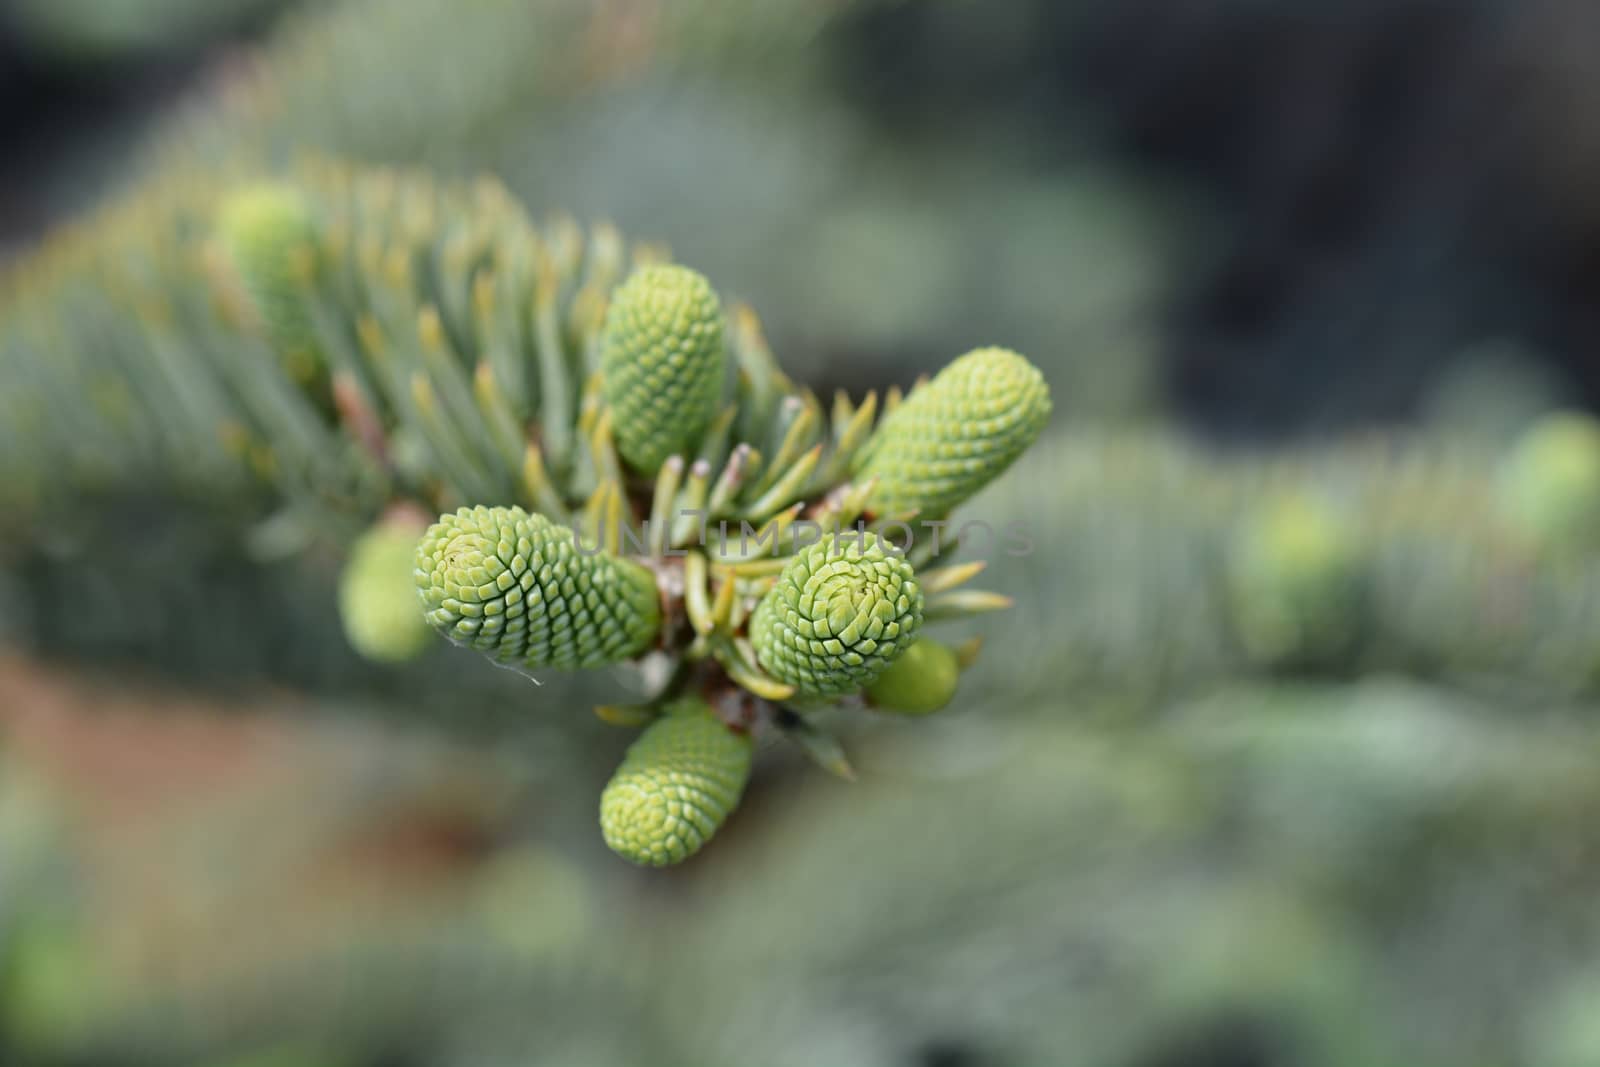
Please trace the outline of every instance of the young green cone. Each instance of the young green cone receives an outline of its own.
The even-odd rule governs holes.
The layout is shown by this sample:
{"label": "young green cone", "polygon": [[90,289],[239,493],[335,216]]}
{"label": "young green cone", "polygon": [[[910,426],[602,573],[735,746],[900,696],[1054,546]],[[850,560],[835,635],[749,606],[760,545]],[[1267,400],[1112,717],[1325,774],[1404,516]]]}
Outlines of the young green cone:
{"label": "young green cone", "polygon": [[660,605],[654,577],[646,567],[579,544],[573,531],[520,508],[479,506],[444,515],[426,532],[416,547],[414,576],[429,623],[454,642],[476,649],[503,663],[517,663],[529,669],[581,669],[625,660],[639,655],[653,643],[660,626]]}
{"label": "young green cone", "polygon": [[910,564],[869,531],[844,531],[802,549],[785,567],[752,616],[749,633],[762,667],[777,680],[795,687],[802,696],[826,699],[857,691],[877,678],[887,666],[909,647],[922,620],[923,597]]}
{"label": "young green cone", "polygon": [[217,229],[225,249],[251,301],[269,340],[280,354],[287,369],[301,382],[311,381],[321,364],[314,328],[305,306],[299,258],[315,238],[315,227],[305,198],[294,188],[280,184],[261,184],[244,188],[226,197],[218,212]]}
{"label": "young green cone", "polygon": [[1051,413],[1049,390],[1038,370],[1022,356],[1002,348],[980,348],[958,358],[885,417],[854,463],[855,481],[877,480],[867,507],[877,514],[903,514],[917,510],[924,518],[944,515],[996,478],[1038,438]]}
{"label": "young green cone", "polygon": [[600,822],[605,842],[614,852],[636,864],[659,867],[679,863],[696,852],[713,836],[738,803],[750,773],[752,754],[751,738],[726,726],[702,700],[688,697],[667,706],[662,717],[649,726],[629,748],[624,759],[603,792],[600,804]]}
{"label": "young green cone", "polygon": [[911,715],[929,714],[946,707],[954,696],[959,680],[960,666],[956,652],[944,644],[925,638],[916,641],[888,666],[866,689],[867,698],[880,710]]}
{"label": "young green cone", "polygon": [[655,265],[638,270],[612,294],[603,336],[602,365],[605,398],[614,411],[613,426],[620,455],[636,469],[654,472],[669,455],[688,453],[716,411],[725,372],[724,319],[717,296],[707,279],[691,269],[674,265]]}
{"label": "young green cone", "polygon": [[342,622],[349,643],[360,655],[378,662],[400,662],[420,654],[432,639],[432,632],[417,601],[413,573],[415,549],[420,525],[405,521],[383,521],[375,525],[356,542],[340,578],[338,597]]}

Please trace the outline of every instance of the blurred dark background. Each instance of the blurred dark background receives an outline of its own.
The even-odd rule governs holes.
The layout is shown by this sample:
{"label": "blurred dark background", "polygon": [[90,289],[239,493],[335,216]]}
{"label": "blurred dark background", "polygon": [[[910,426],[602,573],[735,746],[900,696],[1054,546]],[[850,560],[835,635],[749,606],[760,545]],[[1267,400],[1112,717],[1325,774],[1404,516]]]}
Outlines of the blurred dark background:
{"label": "blurred dark background", "polygon": [[1336,4],[1274,4],[1251,0],[1131,0],[1125,3],[1040,4],[1039,32],[999,45],[953,33],[942,38],[936,9],[881,11],[859,33],[854,74],[862,99],[901,122],[938,124],[972,111],[1016,121],[1019,106],[1037,123],[1036,151],[1052,154],[1051,119],[1089,108],[1100,148],[1183,184],[1214,209],[1221,240],[1172,295],[1161,365],[1169,394],[1182,412],[1215,429],[1266,434],[1410,416],[1463,350],[1486,338],[1512,338],[1536,352],[1559,380],[1589,403],[1596,398],[1592,353],[1600,339],[1600,244],[1600,73],[1588,45],[1600,37],[1600,8],[1566,0],[1360,0]]}
{"label": "blurred dark background", "polygon": [[219,0],[212,4],[165,0],[142,3],[121,0],[6,0],[0,3],[0,163],[0,252],[11,252],[54,222],[107,190],[117,172],[166,109],[195,88],[204,71],[232,49],[259,39],[292,4],[284,0]]}

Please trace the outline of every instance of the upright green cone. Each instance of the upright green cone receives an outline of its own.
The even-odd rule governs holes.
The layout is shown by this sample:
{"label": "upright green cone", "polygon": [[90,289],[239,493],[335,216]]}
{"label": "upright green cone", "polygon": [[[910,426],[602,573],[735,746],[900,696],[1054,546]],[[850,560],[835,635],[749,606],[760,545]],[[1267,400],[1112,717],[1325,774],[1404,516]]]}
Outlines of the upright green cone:
{"label": "upright green cone", "polygon": [[660,603],[653,574],[639,564],[580,546],[572,530],[518,508],[480,506],[445,515],[426,532],[416,547],[414,575],[429,624],[456,643],[476,649],[503,663],[515,663],[531,669],[580,669],[626,660],[641,654],[653,643],[660,627]]}
{"label": "upright green cone", "polygon": [[223,246],[258,314],[269,341],[279,353],[287,370],[301,383],[311,382],[322,364],[313,324],[305,305],[302,255],[311,248],[316,234],[311,212],[303,195],[288,184],[263,184],[244,188],[228,196],[219,208],[217,226]]}
{"label": "upright green cone", "polygon": [[1023,357],[1007,349],[983,347],[958,358],[886,416],[853,464],[856,481],[878,480],[867,505],[874,513],[895,515],[918,510],[924,518],[944,515],[996,478],[1038,438],[1051,413],[1049,390],[1039,371]]}
{"label": "upright green cone", "polygon": [[656,265],[637,270],[612,296],[603,335],[602,364],[605,398],[614,411],[614,431],[620,455],[637,470],[655,471],[670,455],[688,452],[716,412],[725,371],[724,320],[718,299],[708,280],[694,270],[674,265]]}
{"label": "upright green cone", "polygon": [[912,642],[922,621],[923,597],[910,564],[869,531],[848,531],[808,546],[791,559],[751,617],[750,635],[762,667],[777,680],[794,687],[803,696],[827,699],[855,692],[876,679]]}
{"label": "upright green cone", "polygon": [[604,840],[613,851],[636,864],[659,867],[678,863],[697,852],[716,832],[738,804],[751,770],[752,746],[749,736],[729,729],[699,698],[685,698],[667,706],[663,715],[636,739],[600,798],[600,819]]}
{"label": "upright green cone", "polygon": [[339,583],[339,609],[345,633],[352,647],[365,658],[381,662],[401,662],[420,654],[434,637],[415,595],[413,572],[416,543],[421,524],[388,520],[377,523],[354,544]]}

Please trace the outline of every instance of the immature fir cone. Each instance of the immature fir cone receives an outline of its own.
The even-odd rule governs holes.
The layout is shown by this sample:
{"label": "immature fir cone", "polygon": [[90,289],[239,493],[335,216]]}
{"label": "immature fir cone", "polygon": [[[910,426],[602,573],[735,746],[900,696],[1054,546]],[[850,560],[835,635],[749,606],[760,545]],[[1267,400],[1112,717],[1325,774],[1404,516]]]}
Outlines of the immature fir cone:
{"label": "immature fir cone", "polygon": [[948,705],[955,693],[959,681],[960,667],[955,651],[942,643],[925,638],[916,641],[888,666],[866,690],[869,700],[880,710],[910,715],[930,714]]}
{"label": "immature fir cone", "polygon": [[636,563],[601,552],[585,555],[571,530],[517,507],[475,507],[442,516],[424,535],[416,547],[414,575],[429,624],[456,643],[474,648],[502,663],[518,663],[530,669],[579,669],[622,661],[641,654],[653,643],[660,626],[660,601],[652,572]]}
{"label": "immature fir cone", "polygon": [[421,653],[432,639],[432,633],[416,597],[413,570],[418,528],[403,522],[379,522],[356,542],[339,580],[339,607],[344,629],[351,646],[364,657],[384,663],[408,660]]}
{"label": "immature fir cone", "polygon": [[1037,439],[1052,412],[1049,391],[1039,371],[1021,355],[1002,348],[982,348],[958,358],[886,416],[854,463],[855,480],[878,479],[868,505],[877,514],[903,514],[915,510],[925,518],[943,516],[997,477]]}
{"label": "immature fir cone", "polygon": [[723,316],[717,296],[706,278],[694,271],[674,264],[641,268],[613,293],[603,334],[602,363],[605,398],[614,411],[613,427],[619,452],[634,468],[654,472],[668,456],[688,452],[717,410],[724,375],[725,357]]}
{"label": "immature fir cone", "polygon": [[613,851],[636,864],[660,867],[680,862],[695,853],[713,836],[738,803],[750,773],[752,745],[749,736],[729,729],[701,699],[687,698],[668,705],[663,716],[646,729],[633,744],[601,796],[600,819],[604,840]]}
{"label": "immature fir cone", "polygon": [[868,531],[848,531],[836,537],[831,535],[801,551],[788,563],[751,618],[750,635],[762,667],[775,678],[809,697],[830,698],[854,692],[876,679],[891,662],[909,647],[922,620],[923,598],[909,563]]}
{"label": "immature fir cone", "polygon": [[280,354],[287,369],[300,381],[309,381],[321,363],[311,319],[305,306],[299,260],[316,235],[310,210],[303,196],[294,188],[277,183],[246,187],[228,196],[219,208],[217,226],[220,239],[260,319],[268,339]]}

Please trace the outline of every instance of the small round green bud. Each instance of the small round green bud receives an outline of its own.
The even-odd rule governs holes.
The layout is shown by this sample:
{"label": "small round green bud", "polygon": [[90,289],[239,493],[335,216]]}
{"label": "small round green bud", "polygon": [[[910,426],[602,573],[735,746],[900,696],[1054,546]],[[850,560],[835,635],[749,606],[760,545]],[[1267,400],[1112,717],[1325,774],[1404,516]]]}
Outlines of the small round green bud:
{"label": "small round green bud", "polygon": [[379,662],[398,662],[417,657],[434,638],[417,599],[413,574],[416,543],[421,524],[400,520],[377,523],[354,544],[339,581],[338,600],[344,630],[351,646],[364,657]]}
{"label": "small round green bud", "polygon": [[529,669],[581,669],[635,658],[652,644],[660,628],[660,603],[653,574],[641,565],[580,544],[573,531],[520,508],[479,506],[444,515],[426,532],[416,547],[414,576],[429,623],[454,642],[480,651],[501,663],[517,663]]}
{"label": "small round green bud", "polygon": [[1582,550],[1600,545],[1600,422],[1583,413],[1557,413],[1538,419],[1518,441],[1500,476],[1500,497],[1507,519],[1543,548],[1558,551]]}
{"label": "small round green bud", "polygon": [[600,822],[605,842],[615,853],[636,864],[659,867],[681,862],[699,850],[713,836],[738,804],[751,770],[752,743],[748,735],[729,729],[701,699],[687,698],[666,706],[663,716],[649,726],[629,748],[624,759],[603,792],[600,803]]}
{"label": "small round green bud", "polygon": [[268,338],[292,374],[301,381],[310,381],[321,365],[315,330],[305,303],[304,253],[311,247],[317,233],[306,199],[293,187],[276,183],[249,186],[230,194],[221,204],[217,218],[217,232]]}
{"label": "small round green bud", "polygon": [[853,464],[856,480],[878,479],[867,506],[877,514],[903,514],[916,510],[926,517],[943,516],[999,476],[1039,437],[1052,411],[1048,387],[1039,371],[1027,359],[1005,348],[982,348],[959,357],[886,416]]}
{"label": "small round green bud", "polygon": [[777,680],[794,687],[802,696],[827,699],[855,692],[875,679],[910,646],[922,621],[923,597],[910,564],[869,531],[845,531],[806,547],[791,559],[752,615],[749,632],[762,667]]}
{"label": "small round green bud", "polygon": [[671,455],[689,451],[716,412],[725,373],[724,320],[717,296],[706,277],[679,265],[655,265],[638,270],[612,294],[602,340],[602,367],[605,399],[614,411],[614,431],[619,452],[628,463],[639,470],[654,471]]}
{"label": "small round green bud", "polygon": [[1239,637],[1252,655],[1268,663],[1320,661],[1345,651],[1358,634],[1361,560],[1358,539],[1341,516],[1320,500],[1299,494],[1287,494],[1271,499],[1247,516],[1231,547],[1228,563],[1229,585]]}
{"label": "small round green bud", "polygon": [[960,667],[956,651],[943,644],[923,637],[914,643],[892,662],[866,690],[867,698],[880,710],[912,715],[928,714],[944,708],[952,699],[958,686]]}

